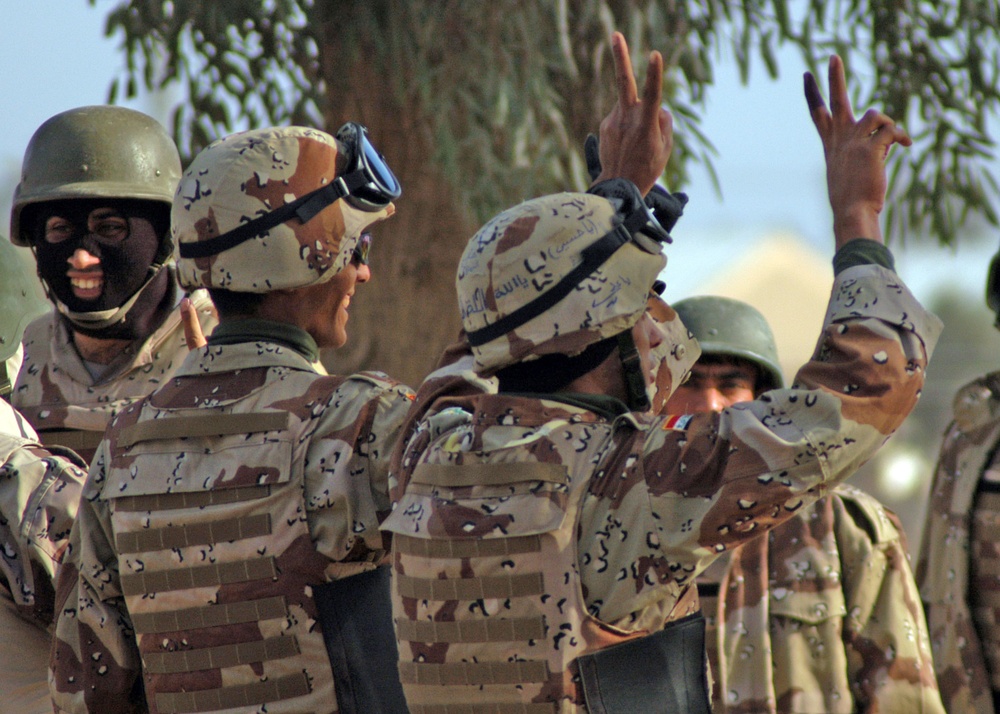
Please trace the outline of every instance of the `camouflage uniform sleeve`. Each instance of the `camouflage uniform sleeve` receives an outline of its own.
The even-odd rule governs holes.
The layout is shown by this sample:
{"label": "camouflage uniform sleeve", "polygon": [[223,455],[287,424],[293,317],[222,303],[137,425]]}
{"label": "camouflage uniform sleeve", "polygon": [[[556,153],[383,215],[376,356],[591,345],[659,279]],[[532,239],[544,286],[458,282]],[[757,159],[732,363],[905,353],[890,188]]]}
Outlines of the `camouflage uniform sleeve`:
{"label": "camouflage uniform sleeve", "polygon": [[657,544],[678,584],[685,585],[721,552],[782,523],[857,470],[883,444],[913,408],[923,387],[926,365],[942,326],[938,318],[924,310],[894,272],[872,265],[846,269],[835,280],[825,323],[813,358],[799,370],[792,388],[770,391],[753,401],[736,405],[718,414],[695,415],[685,427],[672,416],[652,421],[646,440],[642,466],[658,528]]}
{"label": "camouflage uniform sleeve", "polygon": [[97,452],[80,503],[78,517],[71,530],[68,548],[56,583],[56,624],[50,656],[50,692],[55,712],[118,714],[139,714],[147,711],[142,691],[141,664],[129,615],[122,595],[107,502],[100,498],[108,443],[103,441]]}
{"label": "camouflage uniform sleeve", "polygon": [[858,712],[903,711],[924,714],[943,714],[945,710],[937,686],[923,610],[906,551],[901,527],[897,518],[869,495],[854,489],[841,489],[834,501],[835,535],[842,566],[843,589],[847,613],[844,624],[843,637],[847,653],[849,681]]}
{"label": "camouflage uniform sleeve", "polygon": [[14,600],[20,612],[45,628],[52,622],[54,606],[54,585],[57,571],[67,545],[71,526],[76,517],[80,495],[86,476],[82,461],[73,452],[45,448],[35,442],[3,436],[0,440],[13,442],[0,446],[9,456],[0,469],[0,531],[5,538],[0,569],[6,576]]}
{"label": "camouflage uniform sleeve", "polygon": [[333,401],[322,417],[307,453],[304,473],[308,522],[316,549],[336,564],[366,564],[365,566],[331,567],[327,574],[334,578],[354,573],[385,557],[388,550],[377,527],[390,510],[388,483],[389,460],[413,398],[413,391],[380,373],[360,373],[344,381],[333,395]]}

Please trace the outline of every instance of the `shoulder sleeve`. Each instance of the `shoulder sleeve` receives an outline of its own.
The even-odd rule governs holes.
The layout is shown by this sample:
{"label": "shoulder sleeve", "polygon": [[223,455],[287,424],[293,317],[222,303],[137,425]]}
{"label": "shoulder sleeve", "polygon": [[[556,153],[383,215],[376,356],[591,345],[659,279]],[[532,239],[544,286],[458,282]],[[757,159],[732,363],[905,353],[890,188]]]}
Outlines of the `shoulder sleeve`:
{"label": "shoulder sleeve", "polygon": [[758,399],[726,409],[719,415],[699,415],[691,418],[661,417],[650,422],[642,458],[651,504],[662,526],[659,542],[672,570],[695,575],[720,552],[783,522],[857,470],[886,441],[916,404],[924,383],[926,365],[941,329],[941,322],[921,306],[895,274],[879,266],[869,265],[847,268],[835,280],[825,322],[813,357],[800,369],[791,388],[767,392]]}
{"label": "shoulder sleeve", "polygon": [[84,493],[56,585],[56,622],[50,661],[50,690],[55,711],[81,713],[100,711],[110,714],[138,714],[146,711],[141,678],[141,664],[129,615],[121,592],[117,561],[112,544],[112,532],[106,503],[99,498],[107,446],[105,441],[98,450]]}
{"label": "shoulder sleeve", "polygon": [[842,566],[843,587],[847,611],[843,635],[848,652],[849,680],[858,711],[905,711],[943,713],[944,709],[936,681],[926,623],[905,547],[905,538],[896,517],[871,496],[856,489],[839,489],[832,495],[835,518],[835,535]]}
{"label": "shoulder sleeve", "polygon": [[308,522],[317,550],[336,562],[376,562],[387,553],[377,526],[389,510],[388,483],[389,457],[413,398],[413,391],[381,373],[361,373],[339,382],[317,424],[316,431],[308,447],[304,471]]}

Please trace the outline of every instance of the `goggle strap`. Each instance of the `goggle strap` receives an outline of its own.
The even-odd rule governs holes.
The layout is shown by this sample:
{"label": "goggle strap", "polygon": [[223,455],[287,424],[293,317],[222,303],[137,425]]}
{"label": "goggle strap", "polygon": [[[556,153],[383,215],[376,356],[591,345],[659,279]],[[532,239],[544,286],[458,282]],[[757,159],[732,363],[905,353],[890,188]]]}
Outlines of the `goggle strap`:
{"label": "goggle strap", "polygon": [[201,258],[216,255],[239,245],[264,233],[274,227],[295,218],[304,224],[310,220],[326,207],[346,196],[367,183],[363,170],[359,169],[341,177],[337,177],[332,183],[315,190],[260,217],[243,224],[219,236],[203,241],[179,243],[179,251],[181,258]]}
{"label": "goggle strap", "polygon": [[642,362],[630,329],[617,334],[617,341],[629,408],[633,411],[645,412],[652,407],[646,389],[645,378],[642,367]]}
{"label": "goggle strap", "polygon": [[600,267],[621,247],[633,239],[624,224],[619,224],[603,237],[583,250],[581,254],[582,261],[550,290],[496,322],[467,334],[470,346],[479,346],[507,334],[548,310],[569,294],[588,276]]}

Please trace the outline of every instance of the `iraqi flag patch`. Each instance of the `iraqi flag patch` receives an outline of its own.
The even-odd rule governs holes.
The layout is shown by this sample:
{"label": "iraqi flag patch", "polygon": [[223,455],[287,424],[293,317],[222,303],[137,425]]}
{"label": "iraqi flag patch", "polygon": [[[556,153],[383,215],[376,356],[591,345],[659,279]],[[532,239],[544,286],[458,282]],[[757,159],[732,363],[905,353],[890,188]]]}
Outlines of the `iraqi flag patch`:
{"label": "iraqi flag patch", "polygon": [[686,430],[693,416],[689,414],[687,415],[668,415],[663,423],[662,428],[665,431],[681,431]]}

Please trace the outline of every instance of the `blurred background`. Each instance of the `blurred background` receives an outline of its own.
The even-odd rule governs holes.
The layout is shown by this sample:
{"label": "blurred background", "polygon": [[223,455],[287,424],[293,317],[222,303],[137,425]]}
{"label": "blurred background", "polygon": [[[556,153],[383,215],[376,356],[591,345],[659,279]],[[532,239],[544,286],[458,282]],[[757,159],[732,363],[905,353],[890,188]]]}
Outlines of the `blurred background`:
{"label": "blurred background", "polygon": [[[691,197],[684,216],[675,229],[665,274],[668,301],[698,294],[720,294],[746,300],[765,313],[775,330],[787,379],[809,355],[816,340],[832,278],[831,216],[826,197],[822,150],[802,98],[803,62],[797,50],[779,46],[774,51],[781,78],[773,81],[761,66],[751,66],[748,84],[743,85],[735,59],[722,50],[714,62],[714,80],[703,105],[699,127],[714,144],[716,183],[704,165],[691,166],[684,189]],[[920,299],[944,320],[946,327],[930,368],[927,386],[916,411],[886,447],[852,482],[877,496],[903,518],[913,553],[918,546],[930,475],[956,389],[972,378],[1000,367],[1000,337],[982,297],[988,261],[998,245],[997,233],[980,221],[969,220],[951,247],[941,247],[936,239],[918,234],[892,240],[898,270]],[[0,215],[7,217],[24,149],[37,126],[53,114],[81,105],[106,103],[112,79],[122,76],[126,61],[121,36],[104,37],[105,18],[117,2],[75,0],[0,0],[3,40],[0,44],[0,93],[6,104],[0,137]],[[139,91],[136,97],[122,103],[155,116],[171,128],[178,89],[170,93]],[[378,333],[380,321],[353,320],[354,334]],[[378,240],[393,242],[393,223],[388,222]],[[373,267],[378,280],[380,255],[387,262],[389,253],[376,253]],[[433,307],[416,305],[417,314],[433,315]],[[406,209],[406,181],[399,209]],[[417,298],[403,296],[400,305]],[[644,62],[636,71],[644,76]]]}

